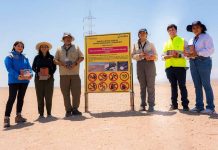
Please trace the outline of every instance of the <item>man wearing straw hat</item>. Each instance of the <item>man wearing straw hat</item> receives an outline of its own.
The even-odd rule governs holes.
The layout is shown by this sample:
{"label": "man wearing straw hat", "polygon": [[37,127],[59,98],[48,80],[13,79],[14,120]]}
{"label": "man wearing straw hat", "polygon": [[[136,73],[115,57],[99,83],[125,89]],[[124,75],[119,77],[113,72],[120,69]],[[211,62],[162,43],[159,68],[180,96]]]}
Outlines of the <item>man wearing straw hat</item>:
{"label": "man wearing straw hat", "polygon": [[[64,33],[63,38],[62,36],[62,41],[64,45],[58,48],[56,53],[54,62],[58,65],[59,65],[60,79],[60,86],[62,94],[63,94],[64,102],[66,113],[65,117],[69,117],[72,115],[81,115],[82,113],[78,110],[80,102],[81,88],[81,82],[79,74],[79,70],[80,64],[84,59],[84,56],[79,47],[71,43],[74,41],[74,37],[69,33]],[[72,103],[71,105],[71,101],[70,94],[72,94]]]}

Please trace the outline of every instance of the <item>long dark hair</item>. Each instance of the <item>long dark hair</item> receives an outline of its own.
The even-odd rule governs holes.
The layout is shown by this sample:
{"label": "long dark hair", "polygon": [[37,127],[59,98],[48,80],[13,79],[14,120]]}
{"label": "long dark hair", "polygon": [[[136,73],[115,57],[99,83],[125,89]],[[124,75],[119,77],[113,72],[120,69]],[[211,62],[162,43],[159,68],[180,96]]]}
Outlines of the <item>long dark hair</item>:
{"label": "long dark hair", "polygon": [[23,46],[23,50],[24,48],[24,43],[21,41],[16,41],[13,45],[12,51],[15,51],[15,49],[14,46],[15,48],[18,44],[22,44]]}
{"label": "long dark hair", "polygon": [[[41,50],[40,49],[39,47],[38,55],[42,57],[44,56]],[[46,57],[50,56],[50,52],[49,51],[46,53]]]}

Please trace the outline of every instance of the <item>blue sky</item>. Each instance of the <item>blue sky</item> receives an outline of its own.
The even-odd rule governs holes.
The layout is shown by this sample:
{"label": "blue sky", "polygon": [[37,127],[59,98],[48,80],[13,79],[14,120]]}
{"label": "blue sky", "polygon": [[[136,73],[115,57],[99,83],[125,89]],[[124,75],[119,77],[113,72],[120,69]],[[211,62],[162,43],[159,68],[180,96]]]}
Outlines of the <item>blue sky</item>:
{"label": "blue sky", "polygon": [[[25,0],[12,0],[8,1],[0,0],[0,57],[0,86],[7,86],[7,73],[4,64],[4,59],[10,51],[14,42],[17,40],[22,40],[25,44],[25,48],[24,53],[28,55],[31,64],[36,53],[35,46],[38,41],[48,41],[52,43],[53,47],[50,53],[55,54],[56,48],[62,44],[61,39],[63,32],[70,32],[74,35],[76,39],[75,43],[79,45],[84,53],[83,18],[89,14],[89,10],[91,10],[93,15],[97,19],[93,21],[95,25],[93,29],[96,34],[100,34],[124,32],[131,32],[132,36],[132,45],[137,39],[137,33],[140,28],[147,28],[149,33],[149,40],[154,43],[160,56],[164,42],[169,38],[166,29],[168,24],[174,23],[178,25],[178,34],[188,40],[194,35],[185,30],[187,25],[196,20],[200,20],[207,26],[209,34],[213,37],[216,50],[217,50],[218,36],[218,16],[217,18],[218,10],[217,8],[218,4],[218,0],[154,0],[76,0],[39,0],[35,1]],[[157,81],[165,81],[166,79],[164,68],[164,63],[160,58],[156,64],[157,68]],[[218,78],[218,66],[216,65],[218,62],[218,54],[215,50],[213,57],[213,65],[212,78]],[[136,67],[134,61],[134,82],[138,83],[136,76]],[[83,80],[84,63],[81,64],[81,77]],[[55,84],[59,86],[59,77],[57,71]],[[188,79],[190,79],[190,71],[188,71]],[[33,81],[31,81],[31,85],[33,85]]]}

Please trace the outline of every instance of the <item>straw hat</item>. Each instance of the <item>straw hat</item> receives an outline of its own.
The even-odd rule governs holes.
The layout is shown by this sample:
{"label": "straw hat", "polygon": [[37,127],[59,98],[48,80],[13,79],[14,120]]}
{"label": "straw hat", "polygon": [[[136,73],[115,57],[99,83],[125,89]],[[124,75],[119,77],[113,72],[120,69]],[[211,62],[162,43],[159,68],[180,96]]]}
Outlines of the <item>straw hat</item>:
{"label": "straw hat", "polygon": [[50,48],[48,49],[51,50],[52,46],[50,43],[46,42],[39,42],[36,46],[36,50],[39,50],[40,46],[45,45],[46,45]]}

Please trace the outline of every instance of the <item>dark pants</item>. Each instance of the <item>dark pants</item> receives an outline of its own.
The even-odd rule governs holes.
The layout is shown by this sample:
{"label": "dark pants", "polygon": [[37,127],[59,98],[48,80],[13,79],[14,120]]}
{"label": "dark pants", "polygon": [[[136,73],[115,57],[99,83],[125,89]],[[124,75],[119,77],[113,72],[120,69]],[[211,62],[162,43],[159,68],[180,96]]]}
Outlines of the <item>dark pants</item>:
{"label": "dark pants", "polygon": [[16,84],[9,84],[9,97],[6,105],[5,116],[10,117],[10,116],[12,109],[14,103],[17,96],[17,104],[16,113],[19,114],[22,112],[23,102],[24,102],[24,98],[28,84],[26,83],[20,83]]}
{"label": "dark pants", "polygon": [[177,103],[178,95],[178,85],[181,93],[181,97],[182,105],[184,107],[188,107],[189,102],[188,98],[187,100],[188,95],[186,87],[186,69],[183,67],[171,67],[166,69],[167,79],[168,77],[170,84],[171,82],[171,98],[172,104],[174,107],[178,107],[178,101]]}
{"label": "dark pants", "polygon": [[210,78],[212,66],[212,61],[210,57],[198,57],[200,58],[192,59],[190,61],[190,65],[192,78],[194,83],[196,96],[196,108],[200,109],[198,110],[202,110],[204,109],[203,96],[203,89],[202,89],[203,87],[206,95],[206,100],[207,104],[206,108],[209,109],[213,110],[215,109],[214,100],[214,96],[212,88],[210,81]]}
{"label": "dark pants", "polygon": [[40,115],[44,115],[44,101],[46,102],[46,106],[47,114],[50,115],[51,115],[52,101],[54,86],[54,78],[52,77],[47,80],[40,80],[37,78],[35,78],[35,86],[37,98],[38,106],[38,112]]}
{"label": "dark pants", "polygon": [[143,107],[147,105],[146,100],[146,92],[147,94],[147,100],[150,107],[153,107],[155,104],[155,86],[156,68],[155,63],[154,61],[150,61],[142,60],[137,62],[137,76],[139,81],[140,87],[141,105]]}
{"label": "dark pants", "polygon": [[[80,104],[81,88],[81,83],[80,76],[78,75],[61,75],[60,78],[60,85],[61,91],[63,95],[64,100],[65,110],[68,111],[68,112],[73,110],[74,109],[78,109],[78,108]],[[71,101],[70,94],[72,94],[72,103],[71,105]]]}

